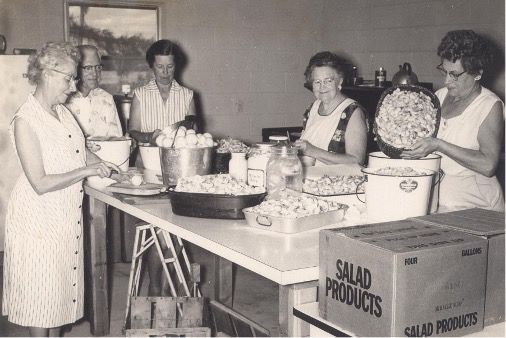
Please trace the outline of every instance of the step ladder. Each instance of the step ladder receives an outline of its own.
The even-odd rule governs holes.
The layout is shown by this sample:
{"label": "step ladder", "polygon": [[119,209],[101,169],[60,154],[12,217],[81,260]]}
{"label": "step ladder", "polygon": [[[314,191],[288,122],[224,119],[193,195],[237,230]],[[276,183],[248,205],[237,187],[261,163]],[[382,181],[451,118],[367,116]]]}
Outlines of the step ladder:
{"label": "step ladder", "polygon": [[[168,267],[172,263],[179,284],[183,286],[183,296],[190,297],[201,297],[201,293],[198,285],[200,281],[200,268],[199,264],[190,264],[188,257],[181,238],[148,223],[142,223],[136,227],[129,281],[128,286],[127,303],[125,313],[125,328],[127,327],[131,306],[131,301],[132,297],[137,297],[139,293],[142,265],[142,257],[145,252],[154,245],[157,251],[163,270],[164,275],[167,279],[172,297],[178,297],[173,278],[170,273]],[[169,257],[165,257],[160,241],[163,240],[167,246]],[[185,277],[185,273],[189,276],[191,284],[191,289],[189,288]],[[182,316],[183,310],[178,302],[177,309]],[[172,238],[174,238],[178,245],[177,249]]]}

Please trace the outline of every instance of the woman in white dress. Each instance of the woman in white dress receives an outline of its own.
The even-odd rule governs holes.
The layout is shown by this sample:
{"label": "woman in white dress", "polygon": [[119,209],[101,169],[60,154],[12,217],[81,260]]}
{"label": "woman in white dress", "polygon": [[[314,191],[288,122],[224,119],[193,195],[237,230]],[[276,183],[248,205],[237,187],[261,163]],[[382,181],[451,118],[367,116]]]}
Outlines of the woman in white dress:
{"label": "woman in white dress", "polygon": [[311,58],[305,72],[306,82],[304,86],[312,91],[316,99],[305,113],[303,125],[304,129],[300,139],[297,143],[304,155],[314,159],[315,165],[338,164],[363,164],[366,156],[367,138],[367,125],[364,110],[357,102],[345,96],[341,91],[345,75],[343,63],[339,57],[333,53],[327,51],[318,53]]}
{"label": "woman in white dress", "polygon": [[441,64],[437,67],[445,78],[444,87],[436,92],[442,107],[440,127],[437,136],[423,139],[416,143],[411,150],[403,153],[403,158],[419,158],[436,151],[442,155],[441,168],[445,174],[440,184],[440,193],[439,202],[441,210],[455,210],[476,207],[504,211],[504,199],[502,190],[495,174],[500,158],[502,146],[504,142],[504,105],[498,96],[480,85],[480,80],[491,59],[491,53],[484,39],[471,30],[449,31],[438,46],[438,54],[441,58]]}
{"label": "woman in white dress", "polygon": [[78,320],[83,314],[83,260],[82,221],[83,179],[90,176],[110,177],[111,169],[120,170],[115,165],[101,161],[86,149],[83,135],[74,117],[63,104],[71,93],[76,90],[75,83],[76,66],[79,60],[79,52],[70,43],[47,43],[40,51],[29,58],[28,80],[37,87],[16,113],[11,123],[10,131],[13,144],[23,170],[12,191],[7,210],[5,235],[4,280],[2,311],[12,323],[29,327],[30,336],[58,335],[60,327]]}

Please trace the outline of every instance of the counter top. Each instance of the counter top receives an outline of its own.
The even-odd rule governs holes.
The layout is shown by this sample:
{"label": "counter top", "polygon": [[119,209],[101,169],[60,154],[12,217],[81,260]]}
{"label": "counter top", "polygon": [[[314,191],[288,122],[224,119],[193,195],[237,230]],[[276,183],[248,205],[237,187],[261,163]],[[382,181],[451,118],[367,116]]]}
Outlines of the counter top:
{"label": "counter top", "polygon": [[232,220],[199,218],[180,216],[173,214],[169,201],[163,204],[151,204],[133,205],[124,203],[113,194],[85,186],[85,190],[88,195],[124,211],[132,215],[193,243],[217,255],[242,266],[281,285],[287,285],[317,280],[319,275],[318,260],[318,234],[320,229],[342,226],[351,226],[361,221],[357,218],[346,220],[340,223],[295,234],[283,234],[259,229],[248,226],[245,220]]}

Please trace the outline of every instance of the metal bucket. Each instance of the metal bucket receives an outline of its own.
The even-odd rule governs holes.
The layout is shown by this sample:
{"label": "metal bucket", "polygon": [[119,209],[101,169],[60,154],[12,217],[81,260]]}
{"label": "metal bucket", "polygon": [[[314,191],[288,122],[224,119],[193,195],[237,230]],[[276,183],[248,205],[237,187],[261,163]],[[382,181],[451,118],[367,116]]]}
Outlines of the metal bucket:
{"label": "metal bucket", "polygon": [[212,167],[212,161],[213,147],[185,148],[170,148],[160,147],[160,155],[163,183],[165,185],[176,185],[179,178],[182,177],[197,175],[206,175],[211,173]]}

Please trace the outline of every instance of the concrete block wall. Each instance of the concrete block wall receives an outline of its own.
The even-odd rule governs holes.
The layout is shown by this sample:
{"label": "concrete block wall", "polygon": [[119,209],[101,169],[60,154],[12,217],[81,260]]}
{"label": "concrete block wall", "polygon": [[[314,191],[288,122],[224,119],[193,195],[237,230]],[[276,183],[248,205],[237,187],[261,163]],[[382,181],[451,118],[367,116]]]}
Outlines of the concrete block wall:
{"label": "concrete block wall", "polygon": [[448,31],[458,29],[472,29],[493,41],[502,52],[498,57],[498,66],[492,71],[495,75],[485,84],[504,100],[504,51],[505,37],[504,0],[360,0],[356,1],[340,0],[323,0],[322,20],[325,24],[322,30],[323,48],[336,51],[351,59],[358,66],[360,74],[365,79],[374,79],[374,71],[381,66],[387,70],[387,80],[391,80],[392,76],[398,71],[398,65],[409,62],[420,81],[434,83],[435,88],[442,87],[442,79],[435,67],[441,62],[435,51],[442,38]]}
{"label": "concrete block wall", "polygon": [[184,83],[195,90],[199,96],[206,130],[220,136],[228,135],[252,142],[261,140],[261,129],[265,127],[298,126],[302,124],[302,115],[307,105],[312,102],[312,93],[303,87],[303,73],[310,57],[320,49],[320,22],[322,5],[321,1],[289,0],[255,0],[189,0],[168,2],[162,6],[162,37],[179,41],[189,58],[189,63],[183,74]]}

